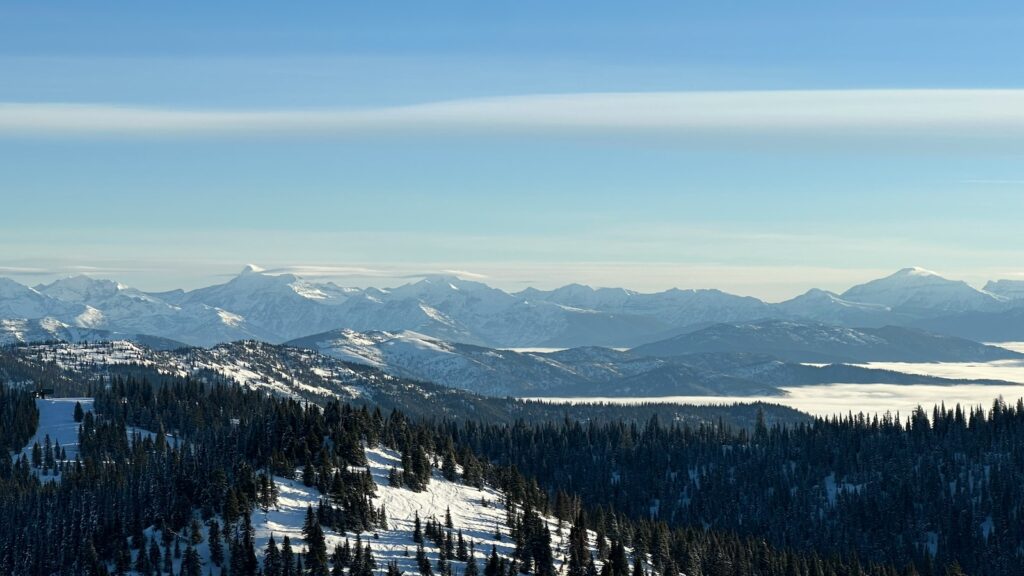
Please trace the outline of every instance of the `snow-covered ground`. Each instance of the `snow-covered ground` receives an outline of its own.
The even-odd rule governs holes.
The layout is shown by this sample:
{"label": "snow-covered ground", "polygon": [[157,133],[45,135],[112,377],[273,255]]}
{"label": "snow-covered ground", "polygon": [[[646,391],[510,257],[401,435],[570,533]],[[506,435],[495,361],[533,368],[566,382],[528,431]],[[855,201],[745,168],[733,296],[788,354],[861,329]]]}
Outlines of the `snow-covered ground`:
{"label": "snow-covered ground", "polygon": [[[368,468],[376,484],[375,507],[385,506],[388,529],[360,533],[364,544],[370,544],[379,568],[394,560],[405,573],[416,573],[416,544],[412,539],[415,515],[419,515],[424,526],[431,517],[443,525],[448,510],[456,530],[461,529],[467,544],[475,543],[478,567],[482,571],[493,544],[502,556],[511,557],[515,542],[509,537],[503,494],[491,487],[478,488],[447,480],[435,469],[430,484],[421,492],[390,486],[388,477],[391,467],[401,470],[401,455],[393,450],[376,447],[366,449]],[[315,487],[307,487],[299,480],[275,476],[279,496],[277,505],[266,511],[256,508],[252,517],[257,553],[261,556],[272,534],[280,547],[284,535],[289,537],[296,552],[303,551],[302,529],[308,505],[316,508],[322,496]],[[77,454],[79,424],[74,421],[74,404],[80,401],[85,411],[92,411],[93,401],[89,398],[58,398],[36,401],[40,414],[40,423],[36,433],[16,457],[23,453],[30,457],[33,444],[38,441],[42,445],[47,435],[66,449],[68,460]],[[546,518],[551,532],[556,569],[564,562],[569,530],[567,523],[559,530],[557,519]],[[355,544],[356,533],[341,533],[324,528],[329,553],[346,539]],[[207,529],[203,526],[204,541],[195,548],[204,563],[203,574],[210,568]],[[438,549],[429,538],[424,537],[424,548],[433,565],[438,561]],[[462,573],[466,564],[450,558],[454,574]],[[130,429],[128,433],[152,433],[139,429]],[[175,571],[180,570],[181,559],[174,561]],[[500,541],[495,538],[496,529],[503,533]],[[151,528],[145,531],[150,536],[158,536]],[[591,532],[591,545],[596,543]]]}
{"label": "snow-covered ground", "polygon": [[22,454],[31,459],[32,448],[37,442],[42,448],[48,435],[51,444],[56,443],[65,449],[67,460],[74,460],[78,452],[78,433],[79,423],[74,420],[74,405],[80,402],[83,408],[83,412],[91,412],[93,407],[93,398],[56,398],[54,399],[37,399],[36,404],[40,418],[36,432],[21,451],[13,455],[14,460]]}
{"label": "snow-covered ground", "polygon": [[[404,572],[417,573],[415,553],[417,545],[412,539],[415,516],[418,512],[424,527],[430,517],[443,523],[449,508],[455,530],[461,529],[468,545],[470,541],[475,543],[478,566],[482,569],[493,544],[501,556],[511,556],[514,544],[505,525],[506,514],[501,493],[490,487],[479,489],[456,482],[446,481],[436,469],[432,479],[424,492],[389,486],[388,474],[391,467],[401,470],[401,455],[395,451],[381,448],[366,449],[370,471],[376,483],[377,494],[373,502],[376,507],[385,506],[389,529],[360,533],[364,544],[370,544],[379,566],[385,566],[387,562],[396,561]],[[279,492],[278,506],[265,513],[258,508],[253,517],[257,548],[262,551],[272,533],[279,544],[286,534],[291,540],[296,551],[302,548],[301,529],[308,504],[315,507],[322,496],[316,489],[304,486],[300,480],[275,477]],[[568,536],[569,525],[563,525],[564,543],[557,533],[557,521],[548,518],[557,566],[561,563]],[[325,530],[328,552],[347,538],[354,544],[356,533],[346,534]],[[432,563],[437,564],[438,550],[428,538],[424,538],[424,548]],[[454,573],[461,573],[464,568],[464,563],[452,560]],[[495,539],[495,531],[499,527],[504,537],[499,541]]]}
{"label": "snow-covered ground", "polygon": [[[174,352],[153,350],[129,341],[116,341],[86,344],[42,344],[24,348],[20,353],[37,361],[53,363],[62,368],[73,371],[81,371],[96,367],[127,365],[140,365],[152,368],[164,374],[183,377],[207,371],[221,375],[251,389],[260,389],[282,396],[301,398],[300,392],[327,397],[353,399],[367,394],[361,378],[357,373],[341,364],[303,350],[289,348],[276,357],[267,353],[268,345],[249,341],[223,345],[208,349],[191,349],[185,352]],[[297,367],[309,368],[309,373],[298,373],[293,369]]]}

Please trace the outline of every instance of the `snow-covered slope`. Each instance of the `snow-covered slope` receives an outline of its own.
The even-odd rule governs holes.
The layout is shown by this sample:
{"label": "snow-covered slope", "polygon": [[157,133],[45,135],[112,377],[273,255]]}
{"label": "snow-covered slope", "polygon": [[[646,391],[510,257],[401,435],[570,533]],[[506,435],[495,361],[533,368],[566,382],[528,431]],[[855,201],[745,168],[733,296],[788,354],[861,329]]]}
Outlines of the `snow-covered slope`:
{"label": "snow-covered slope", "polygon": [[711,322],[742,321],[770,316],[770,306],[757,298],[736,296],[717,290],[687,290],[673,289],[657,293],[640,293],[622,289],[595,288],[574,284],[548,292],[533,290],[519,294],[528,294],[531,299],[558,303],[565,306],[614,314],[625,314],[659,319],[669,326],[686,326]]}
{"label": "snow-covered slope", "polygon": [[1012,280],[1000,279],[1002,280],[989,281],[984,287],[984,291],[1009,300],[1024,300],[1024,280]]}
{"label": "snow-covered slope", "polygon": [[810,319],[815,321],[839,325],[864,327],[891,324],[898,315],[888,305],[865,303],[847,300],[832,292],[818,289],[813,289],[801,295],[776,305],[773,310],[782,312],[785,317]]}
{"label": "snow-covered slope", "polygon": [[84,306],[71,302],[64,302],[48,296],[28,287],[6,278],[0,278],[0,318],[11,319],[36,319],[51,316],[62,316],[77,315],[85,311]]}
{"label": "snow-covered slope", "polygon": [[[340,360],[373,366],[396,376],[430,382],[492,396],[591,396],[734,395],[779,394],[778,386],[836,382],[839,372],[807,371],[792,363],[803,361],[848,361],[867,357],[920,359],[997,358],[1014,353],[980,344],[895,328],[882,328],[865,331],[821,325],[786,322],[766,322],[747,325],[720,325],[628,352],[598,347],[582,347],[553,352],[521,352],[450,343],[412,332],[356,332],[348,330],[333,331],[289,342],[293,346],[314,350]],[[851,381],[905,383],[891,374],[847,372],[842,375]],[[772,354],[790,361],[780,363]],[[756,357],[748,351],[761,352]]]}
{"label": "snow-covered slope", "polygon": [[[376,485],[375,507],[383,506],[387,513],[388,529],[358,534],[329,531],[325,534],[328,551],[347,540],[352,544],[358,535],[364,544],[369,544],[379,566],[396,561],[400,570],[408,574],[418,573],[415,556],[416,544],[412,539],[416,515],[424,522],[433,519],[443,524],[449,514],[455,531],[461,530],[468,545],[472,541],[476,554],[476,561],[481,571],[493,546],[503,558],[511,558],[516,544],[506,525],[506,511],[503,493],[489,486],[478,488],[456,481],[446,480],[436,468],[425,491],[419,492],[389,485],[388,476],[391,469],[402,470],[400,453],[386,448],[366,448],[367,467]],[[298,481],[280,477],[274,477],[280,493],[278,505],[266,512],[257,511],[253,518],[257,549],[263,550],[272,533],[279,543],[287,535],[297,550],[302,546],[302,528],[307,506],[316,507],[323,495]],[[563,523],[560,531],[558,520],[549,516],[544,518],[552,535],[552,547],[556,570],[565,562],[568,548],[568,526]],[[436,565],[440,551],[429,538],[424,538],[424,548],[432,564]],[[465,562],[452,560],[453,573],[459,574],[465,570]],[[588,542],[596,557],[596,535],[591,531]],[[496,538],[496,530],[501,530],[502,538]]]}
{"label": "snow-covered slope", "polygon": [[[71,461],[75,459],[78,453],[79,438],[78,434],[79,424],[74,419],[74,407],[77,402],[83,409],[83,413],[92,411],[93,398],[55,398],[53,399],[36,399],[36,407],[39,413],[39,422],[35,434],[30,438],[21,451],[11,455],[15,459],[23,456],[27,459],[31,458],[33,446],[37,444],[42,448],[49,442],[52,447],[60,447],[64,449],[67,460]],[[45,475],[49,477],[60,477],[56,471],[51,470]]]}
{"label": "snow-covered slope", "polygon": [[183,306],[206,306],[227,311],[243,319],[252,331],[266,340],[275,342],[300,336],[311,332],[336,327],[342,318],[337,306],[348,299],[348,293],[333,285],[318,285],[304,281],[291,274],[272,275],[250,265],[229,282],[184,293],[177,297],[176,304]]}
{"label": "snow-covered slope", "polygon": [[970,311],[989,311],[998,309],[1004,305],[1004,299],[987,292],[975,289],[965,282],[946,279],[933,272],[917,267],[903,269],[887,277],[852,287],[841,295],[844,300],[886,306],[890,308],[919,314],[923,313],[940,314]]}
{"label": "snow-covered slope", "polygon": [[31,288],[0,278],[0,319],[36,320],[50,317],[69,326],[100,329],[121,334],[147,334],[203,346],[243,339],[258,339],[275,343],[336,329],[397,332],[410,331],[448,341],[497,348],[604,346],[631,347],[719,323],[751,322],[764,319],[808,320],[847,326],[913,325],[920,320],[970,313],[998,313],[1019,304],[1020,286],[1009,281],[993,282],[984,291],[915,267],[849,289],[841,295],[817,289],[778,305],[713,290],[669,290],[657,293],[641,293],[620,288],[592,288],[578,283],[547,291],[532,288],[512,293],[454,276],[429,276],[393,289],[345,288],[329,282],[312,282],[290,274],[277,274],[248,265],[239,275],[224,283],[190,291],[143,292],[112,281],[78,276]]}
{"label": "snow-covered slope", "polygon": [[[449,481],[435,468],[425,490],[418,492],[402,487],[391,486],[388,479],[391,469],[402,471],[401,454],[388,448],[373,446],[365,449],[367,469],[375,485],[373,508],[386,510],[388,528],[358,533],[337,531],[324,527],[327,550],[331,552],[347,540],[353,546],[358,538],[369,547],[380,569],[395,561],[401,571],[408,574],[418,573],[415,552],[417,544],[413,539],[416,516],[424,523],[431,519],[443,524],[450,516],[454,532],[460,531],[468,545],[472,542],[476,562],[481,572],[493,547],[502,558],[511,559],[516,544],[506,525],[505,495],[488,485],[478,488],[464,483],[458,478]],[[255,548],[260,561],[271,537],[280,545],[287,535],[296,553],[303,551],[304,543],[302,529],[308,507],[316,508],[327,496],[293,478],[274,476],[278,497],[275,505],[266,509],[256,508],[252,515]],[[74,421],[74,404],[80,402],[85,412],[92,411],[92,398],[61,398],[49,400],[36,400],[41,418],[36,433],[13,458],[30,457],[35,442],[43,446],[47,438],[65,449],[67,460],[73,460],[77,454],[79,424]],[[556,569],[565,562],[568,548],[568,526],[549,515],[542,518],[552,534],[552,550]],[[207,545],[208,529],[202,524],[203,542],[196,546],[205,573],[214,569]],[[441,552],[430,538],[423,538],[424,550],[432,565],[436,565]],[[450,557],[454,574],[463,573],[466,563]],[[596,557],[596,534],[589,532],[588,537],[590,546]],[[52,472],[44,475],[39,471],[42,480],[60,480]],[[181,559],[174,559],[173,566],[176,572],[181,569]],[[151,537],[155,535],[155,527],[147,527],[144,533]],[[129,433],[153,434],[149,431],[131,429]]]}
{"label": "snow-covered slope", "polygon": [[713,395],[776,394],[778,390],[751,382],[657,358],[637,357],[629,353],[603,348],[578,348],[552,353],[520,352],[449,343],[411,332],[392,333],[384,332],[361,333],[343,330],[296,340],[288,344],[317,350],[324,354],[347,361],[371,365],[393,374],[493,396],[607,395],[612,396],[628,394],[669,395],[676,394]]}
{"label": "snow-covered slope", "polygon": [[106,330],[69,325],[53,318],[43,318],[34,320],[16,319],[0,319],[0,346],[39,342],[58,341],[75,343],[102,342],[121,339],[140,343],[157,350],[170,350],[185,346],[180,342],[150,335],[113,332]]}

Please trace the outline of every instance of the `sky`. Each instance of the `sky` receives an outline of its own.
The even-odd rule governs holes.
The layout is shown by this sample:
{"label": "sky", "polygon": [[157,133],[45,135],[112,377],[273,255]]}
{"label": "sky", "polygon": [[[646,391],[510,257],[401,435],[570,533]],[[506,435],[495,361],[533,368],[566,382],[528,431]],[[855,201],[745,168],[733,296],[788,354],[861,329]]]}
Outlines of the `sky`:
{"label": "sky", "polygon": [[219,282],[251,263],[355,285],[395,285],[417,275],[451,270],[502,288],[552,287],[571,282],[645,290],[713,287],[775,301],[815,287],[837,290],[909,266],[920,266],[979,285],[992,278],[1024,278],[1024,96],[1018,56],[1024,52],[1024,6],[1014,2],[583,2],[155,3],[120,2],[47,3],[0,0],[0,274],[29,284],[83,271],[153,291]]}

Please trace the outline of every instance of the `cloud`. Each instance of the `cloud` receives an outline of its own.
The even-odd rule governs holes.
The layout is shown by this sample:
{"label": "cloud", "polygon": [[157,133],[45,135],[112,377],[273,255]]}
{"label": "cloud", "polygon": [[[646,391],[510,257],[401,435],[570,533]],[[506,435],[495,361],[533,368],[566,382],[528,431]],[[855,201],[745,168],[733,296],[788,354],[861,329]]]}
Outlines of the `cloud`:
{"label": "cloud", "polygon": [[971,179],[969,180],[965,180],[961,182],[962,184],[981,185],[1010,186],[1019,186],[1024,185],[1024,179]]}
{"label": "cloud", "polygon": [[488,278],[488,276],[484,274],[463,270],[441,270],[441,274],[452,275],[465,279],[483,280]]}
{"label": "cloud", "polygon": [[51,271],[45,268],[39,268],[15,266],[0,266],[0,274],[16,276],[24,275],[29,276],[49,274]]}
{"label": "cloud", "polygon": [[0,275],[21,276],[62,276],[82,274],[88,275],[92,274],[103,275],[130,272],[149,272],[158,271],[159,269],[146,266],[106,266],[70,265],[37,266],[0,265]]}
{"label": "cloud", "polygon": [[292,274],[305,277],[390,277],[389,273],[385,271],[363,267],[347,266],[296,265],[282,266],[259,270],[267,274]]}
{"label": "cloud", "polygon": [[[385,279],[414,279],[442,275],[456,276],[465,279],[479,280],[488,279],[487,275],[464,270],[450,269],[442,269],[424,270],[419,267],[389,267],[384,269],[355,266],[317,265],[287,265],[264,268],[250,264],[253,269],[259,272],[270,275],[293,274],[300,277],[325,279],[330,278]],[[232,277],[236,276],[237,272],[223,272],[217,276]]]}
{"label": "cloud", "polygon": [[279,110],[212,110],[145,107],[104,104],[45,103],[0,103],[0,136],[121,136],[126,137],[276,135],[360,135],[374,133],[410,133],[445,134],[455,132],[488,133],[584,132],[591,131],[684,134],[701,133],[783,133],[792,135],[825,133],[989,135],[1018,135],[1024,132],[1024,90],[979,90],[880,90],[588,93],[516,96],[446,101],[402,106],[367,108]]}

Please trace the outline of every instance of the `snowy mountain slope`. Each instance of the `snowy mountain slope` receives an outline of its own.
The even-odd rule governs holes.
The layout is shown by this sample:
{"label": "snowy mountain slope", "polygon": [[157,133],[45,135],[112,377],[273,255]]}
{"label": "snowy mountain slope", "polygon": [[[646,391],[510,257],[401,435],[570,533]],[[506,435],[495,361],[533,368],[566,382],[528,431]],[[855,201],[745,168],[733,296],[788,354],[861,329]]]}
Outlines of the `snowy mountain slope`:
{"label": "snowy mountain slope", "polygon": [[[876,335],[824,326],[789,325],[766,329],[766,342],[760,342],[761,354],[744,353],[744,346],[755,346],[750,340],[738,339],[733,347],[688,350],[685,357],[663,357],[637,352],[594,347],[574,348],[550,353],[501,350],[447,342],[412,332],[381,332],[361,333],[348,330],[332,331],[287,343],[345,361],[372,366],[396,376],[430,382],[492,396],[582,396],[763,395],[780,394],[779,386],[850,382],[908,384],[908,380],[898,374],[847,367],[843,369],[814,369],[774,358],[767,352],[792,353],[796,359],[845,360],[853,353],[845,350],[853,345],[855,353],[868,355],[919,354],[908,345],[902,348],[885,340],[887,335],[898,342],[903,339],[880,328]],[[947,348],[963,346],[973,354],[996,356],[1013,353],[976,344],[911,332],[925,346],[943,343]],[[770,348],[781,334],[788,340],[777,349]],[[729,332],[720,325],[702,336]],[[953,353],[949,350],[938,350],[934,354]],[[937,380],[929,383],[953,383]]]}
{"label": "snowy mountain slope", "polygon": [[912,313],[953,313],[967,311],[993,311],[1003,307],[1006,300],[993,294],[973,288],[965,282],[946,279],[933,272],[920,268],[905,268],[887,277],[852,287],[842,294],[843,300],[886,306],[895,310],[902,310]]}
{"label": "snowy mountain slope", "polygon": [[[149,334],[201,346],[243,339],[257,339],[276,343],[340,328],[362,331],[410,331],[449,341],[498,348],[603,346],[633,347],[718,323],[752,322],[768,318],[821,322],[853,327],[911,326],[923,320],[965,314],[997,314],[1014,307],[1015,284],[1005,281],[989,283],[991,291],[977,290],[963,282],[948,280],[919,268],[907,268],[887,277],[854,287],[839,295],[817,289],[776,305],[715,290],[669,290],[657,293],[641,293],[619,288],[595,288],[574,284],[548,291],[529,288],[515,294],[454,276],[430,276],[392,289],[346,288],[327,282],[311,282],[294,275],[271,273],[249,265],[237,276],[221,284],[198,289],[147,293],[113,281],[76,276],[31,288],[0,278],[0,319],[29,319],[53,318],[69,326],[100,329],[122,334]],[[973,321],[982,324],[988,319],[980,316]]]}
{"label": "snowy mountain slope", "polygon": [[339,359],[373,365],[394,374],[494,396],[530,394],[549,389],[562,389],[579,383],[579,378],[569,370],[555,362],[548,362],[535,355],[446,342],[412,332],[389,333],[383,332],[360,333],[344,330],[292,341],[289,345],[311,348]]}
{"label": "snowy mountain slope", "polygon": [[762,318],[770,315],[770,306],[757,298],[736,296],[717,290],[687,290],[673,289],[658,293],[646,294],[622,289],[602,288],[597,289],[575,284],[547,292],[532,290],[521,292],[532,299],[556,303],[575,308],[614,314],[623,314],[660,319],[666,326],[683,326],[707,322],[741,321]]}
{"label": "snowy mountain slope", "polygon": [[808,319],[813,321],[846,326],[881,326],[894,323],[892,322],[901,315],[885,305],[856,302],[847,300],[832,292],[818,289],[813,289],[801,295],[775,305],[774,309],[786,317]]}
{"label": "snowy mountain slope", "polygon": [[66,454],[67,460],[74,460],[78,453],[79,436],[78,438],[79,424],[74,419],[74,407],[76,403],[80,403],[83,409],[83,413],[92,411],[93,398],[54,398],[52,399],[36,399],[36,406],[39,413],[39,422],[36,432],[26,443],[22,450],[12,455],[15,460],[23,455],[27,458],[31,458],[32,449],[34,445],[45,446],[47,438],[52,445],[58,445],[63,448]]}
{"label": "snowy mountain slope", "polygon": [[304,281],[291,274],[271,275],[251,265],[244,268],[240,274],[226,283],[186,292],[177,296],[176,303],[181,306],[206,306],[226,311],[243,319],[253,333],[265,340],[276,342],[307,334],[311,331],[322,330],[337,326],[342,318],[337,306],[347,300],[348,294],[333,285],[318,285]]}
{"label": "snowy mountain slope", "polygon": [[155,334],[194,344],[207,345],[222,341],[256,336],[255,332],[246,326],[244,319],[211,306],[197,303],[172,304],[157,297],[109,280],[94,279],[82,274],[35,287],[39,292],[60,301],[79,304],[86,308],[86,312],[75,317],[71,323],[83,327],[102,328],[121,333]]}
{"label": "snowy mountain slope", "polygon": [[[498,489],[485,485],[480,488],[463,483],[460,479],[448,480],[435,468],[425,489],[419,492],[389,485],[390,470],[402,471],[401,454],[392,449],[376,446],[365,448],[366,469],[376,486],[372,503],[375,509],[383,508],[387,515],[387,528],[361,532],[340,532],[326,527],[324,533],[327,549],[330,553],[347,541],[353,546],[358,537],[364,545],[369,545],[379,568],[395,561],[402,572],[413,574],[418,572],[414,552],[417,546],[413,538],[417,515],[423,523],[433,520],[443,524],[450,516],[454,533],[460,530],[468,545],[472,543],[478,568],[482,571],[492,546],[502,558],[511,559],[516,544],[506,525],[505,497]],[[328,496],[294,478],[273,476],[278,495],[276,504],[265,509],[256,508],[252,515],[255,549],[260,562],[272,536],[280,547],[285,536],[289,537],[296,554],[304,550],[302,529],[308,507],[315,509]],[[77,457],[79,423],[74,420],[74,403],[81,403],[84,412],[92,412],[92,398],[59,398],[36,401],[41,416],[36,432],[21,451],[11,455],[12,459],[31,458],[33,444],[45,445],[46,439],[64,449],[68,462]],[[552,535],[552,549],[556,569],[566,561],[568,526],[546,515],[543,519]],[[195,547],[203,565],[203,573],[215,569],[208,546],[209,530],[202,524],[203,541]],[[430,538],[423,538],[424,550],[432,565],[436,565],[441,551]],[[59,473],[37,470],[42,481],[59,480]],[[449,557],[454,573],[464,572],[466,562]],[[144,535],[153,538],[160,536],[155,526],[144,529]],[[588,538],[591,549],[596,554],[596,534],[589,532]],[[175,571],[181,570],[182,559],[178,558],[171,563]],[[151,431],[129,429],[129,433],[153,434]]]}
{"label": "snowy mountain slope", "polygon": [[6,278],[0,278],[0,318],[11,319],[29,318],[35,319],[53,316],[65,317],[78,315],[86,311],[84,306],[71,302],[65,302],[52,298],[33,289]]}
{"label": "snowy mountain slope", "polygon": [[984,291],[1009,300],[1020,300],[1024,299],[1024,280],[1012,280],[1000,279],[1002,280],[990,281],[983,288]]}
{"label": "snowy mountain slope", "polygon": [[[86,344],[57,343],[32,345],[0,350],[0,378],[22,381],[36,374],[54,374],[50,367],[56,367],[73,382],[106,381],[114,374],[153,378],[158,375],[196,378],[203,381],[226,381],[271,394],[320,404],[334,398],[356,404],[377,406],[384,410],[398,409],[411,416],[461,418],[473,417],[493,421],[510,421],[523,416],[523,404],[504,398],[492,398],[427,382],[413,380],[389,374],[372,367],[348,363],[308,350],[253,341],[244,341],[216,346],[210,349],[196,348],[156,351],[126,340]],[[3,371],[4,365],[14,365],[15,370],[7,375]],[[11,363],[5,356],[10,356],[17,363]]]}
{"label": "snowy mountain slope", "polygon": [[349,331],[335,331],[294,341],[288,344],[317,350],[324,354],[348,361],[373,365],[393,374],[493,396],[610,395],[720,395],[779,394],[778,390],[751,382],[718,374],[711,370],[700,370],[661,359],[636,357],[626,352],[596,348],[572,349],[554,353],[520,352],[449,343],[411,332],[394,333],[378,332],[365,334]]}
{"label": "snowy mountain slope", "polygon": [[18,319],[0,319],[0,346],[40,342],[57,341],[77,343],[94,342],[103,342],[120,339],[137,342],[157,350],[168,350],[183,347],[182,343],[173,340],[142,334],[132,334],[112,332],[107,330],[80,327],[66,324],[53,318],[43,318],[34,320]]}
{"label": "snowy mountain slope", "polygon": [[721,324],[666,340],[641,346],[631,350],[635,355],[674,356],[705,353],[754,353],[771,355],[783,360],[797,362],[860,362],[862,358],[902,358],[907,362],[977,361],[1018,358],[1019,354],[1000,348],[981,344],[968,340],[897,327],[855,329],[812,323],[773,320],[746,324]]}
{"label": "snowy mountain slope", "polygon": [[[387,513],[388,529],[359,533],[340,533],[329,529],[325,534],[328,550],[333,550],[347,539],[353,544],[358,535],[364,545],[369,544],[379,566],[395,561],[401,571],[408,574],[418,574],[415,555],[416,543],[413,538],[416,515],[424,523],[429,519],[444,523],[449,514],[455,531],[461,530],[467,543],[473,543],[477,565],[481,571],[493,546],[501,557],[511,559],[516,544],[505,524],[507,514],[503,493],[489,486],[478,488],[460,482],[446,480],[436,468],[425,491],[419,492],[389,485],[388,477],[391,469],[402,470],[400,453],[385,447],[366,448],[367,467],[376,485],[375,507],[383,506]],[[324,495],[298,481],[275,476],[280,494],[278,505],[266,512],[257,511],[253,518],[257,550],[264,549],[272,533],[279,542],[286,534],[291,540],[297,550],[303,543],[301,530],[307,506],[315,507]],[[568,558],[568,526],[546,515],[543,519],[552,535],[552,549],[556,571]],[[435,566],[441,551],[429,538],[424,538],[424,549],[429,560]],[[465,570],[465,562],[451,559],[453,572],[459,574]],[[592,531],[588,534],[590,547],[596,558],[596,535]],[[496,530],[501,532],[502,538],[496,539]]]}

